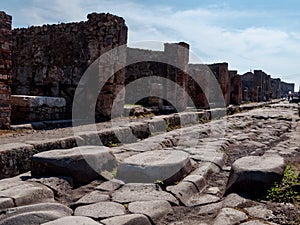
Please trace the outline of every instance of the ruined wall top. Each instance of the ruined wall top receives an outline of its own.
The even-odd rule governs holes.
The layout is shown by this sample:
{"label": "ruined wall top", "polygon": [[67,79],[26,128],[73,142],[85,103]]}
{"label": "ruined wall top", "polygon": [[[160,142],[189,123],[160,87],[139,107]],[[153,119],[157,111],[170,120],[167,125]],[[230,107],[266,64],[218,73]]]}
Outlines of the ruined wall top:
{"label": "ruined wall top", "polygon": [[[86,23],[93,23],[97,22],[102,23],[109,23],[109,25],[112,25],[113,23],[118,24],[124,24],[125,26],[125,20],[121,17],[107,13],[92,13],[87,15],[87,21],[75,22],[66,23],[52,24],[45,24],[41,26],[31,26],[27,28],[17,28],[13,30],[16,31],[23,31],[21,32],[28,31],[26,32],[32,31],[30,32],[35,31],[37,32],[48,31],[44,29],[38,29],[41,28],[48,28],[52,27],[56,29],[62,28],[60,29],[66,28],[70,26],[74,25],[74,26]],[[2,12],[1,13],[0,11],[0,17]]]}

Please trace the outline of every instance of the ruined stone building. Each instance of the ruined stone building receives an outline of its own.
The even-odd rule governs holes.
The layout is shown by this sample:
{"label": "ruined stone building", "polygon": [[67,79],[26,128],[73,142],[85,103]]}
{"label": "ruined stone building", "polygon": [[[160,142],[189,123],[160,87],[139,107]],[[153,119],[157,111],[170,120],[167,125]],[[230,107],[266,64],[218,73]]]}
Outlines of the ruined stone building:
{"label": "ruined stone building", "polygon": [[[75,23],[37,26],[15,29],[11,28],[12,17],[0,11],[0,129],[9,128],[12,119],[13,123],[70,118],[74,112],[72,108],[73,102],[81,102],[86,104],[75,110],[96,111],[96,119],[110,119],[113,105],[117,115],[121,115],[125,103],[133,104],[137,102],[146,106],[156,106],[160,109],[173,106],[178,111],[182,111],[189,107],[194,107],[204,109],[212,107],[223,107],[233,104],[238,105],[245,101],[262,101],[272,98],[279,98],[294,90],[293,84],[287,84],[278,79],[273,79],[261,70],[256,70],[252,73],[247,73],[241,76],[237,71],[230,71],[227,63],[218,63],[209,65],[201,64],[189,64],[189,45],[183,42],[177,43],[165,43],[163,51],[153,51],[126,47],[127,41],[128,29],[123,18],[109,14],[99,13],[92,13],[87,16],[87,21]],[[98,57],[119,47],[114,54],[106,56],[101,67],[94,63]],[[106,80],[101,74],[114,74],[110,79]],[[96,92],[96,105],[90,104],[89,100],[95,97]],[[74,100],[75,90],[79,92],[81,97]],[[105,80],[105,86],[99,91],[98,86]],[[87,68],[91,74],[85,78]],[[218,98],[221,94],[223,103]]]}
{"label": "ruined stone building", "polygon": [[250,72],[246,73],[242,76],[243,101],[248,102],[257,102],[264,101],[272,99],[278,99],[284,97],[286,97],[289,91],[294,92],[294,85],[296,84],[291,84],[283,82],[279,79],[274,79],[261,70],[254,70],[254,73]]}

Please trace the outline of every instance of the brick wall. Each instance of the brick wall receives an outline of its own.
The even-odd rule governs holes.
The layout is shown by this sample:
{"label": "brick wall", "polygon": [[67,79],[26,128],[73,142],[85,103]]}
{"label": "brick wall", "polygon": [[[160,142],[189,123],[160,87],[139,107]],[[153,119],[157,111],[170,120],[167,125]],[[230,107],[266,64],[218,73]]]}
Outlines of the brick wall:
{"label": "brick wall", "polygon": [[12,69],[11,54],[12,46],[11,33],[12,35],[11,29],[12,17],[8,15],[4,12],[0,12],[0,129],[8,129],[10,126],[11,102],[11,88],[10,88],[12,76]]}

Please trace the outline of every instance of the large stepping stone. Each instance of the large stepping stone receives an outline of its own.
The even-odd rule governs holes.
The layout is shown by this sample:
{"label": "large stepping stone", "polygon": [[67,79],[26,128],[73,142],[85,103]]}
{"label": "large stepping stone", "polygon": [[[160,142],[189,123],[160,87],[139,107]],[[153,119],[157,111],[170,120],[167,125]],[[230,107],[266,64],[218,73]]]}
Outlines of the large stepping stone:
{"label": "large stepping stone", "polygon": [[93,204],[92,204],[76,208],[74,215],[77,216],[84,216],[89,217],[95,219],[104,219],[110,217],[122,215],[126,214],[125,213],[125,208],[123,205],[113,202],[101,202]]}
{"label": "large stepping stone", "polygon": [[285,167],[285,163],[283,158],[281,156],[273,154],[274,155],[268,154],[269,155],[257,156],[250,156],[241,158],[234,162],[232,166],[229,178],[227,185],[227,189],[225,194],[234,193],[245,195],[251,198],[259,198],[264,196],[267,194],[267,190],[273,186],[275,182],[279,182],[282,178]]}
{"label": "large stepping stone", "polygon": [[44,223],[61,218],[62,217],[71,216],[73,211],[69,208],[61,204],[55,203],[40,203],[42,204],[37,204],[26,206],[24,206],[8,209],[0,212],[0,225],[7,225],[40,224]]}
{"label": "large stepping stone", "polygon": [[101,224],[87,217],[77,216],[67,216],[69,217],[65,217],[49,222],[41,224],[43,225],[99,225]]}
{"label": "large stepping stone", "polygon": [[119,216],[111,218],[105,219],[100,222],[106,225],[151,225],[151,223],[148,218],[144,215],[138,214],[131,214],[129,215]]}
{"label": "large stepping stone", "polygon": [[171,194],[162,190],[158,185],[154,184],[129,183],[131,184],[126,184],[121,188],[116,191],[112,194],[112,201],[118,202],[123,204],[138,201],[147,201],[160,200],[164,200],[169,202],[172,204],[178,205],[179,203],[177,199]]}
{"label": "large stepping stone", "polygon": [[102,146],[85,146],[81,147],[78,147],[66,150],[55,150],[39,153],[33,156],[32,162],[32,166],[31,171],[33,176],[70,176],[73,180],[76,185],[86,184],[102,176],[108,179],[112,177],[113,172],[117,166],[117,162],[115,157],[109,150],[109,148]]}
{"label": "large stepping stone", "polygon": [[127,158],[119,164],[117,175],[117,179],[122,180],[127,183],[153,183],[156,181],[161,181],[165,184],[171,184],[182,179],[185,175],[191,171],[192,167],[190,159],[188,153],[182,151],[172,150],[157,150],[155,151],[145,152]]}
{"label": "large stepping stone", "polygon": [[10,179],[3,179],[0,183],[0,188],[1,204],[0,208],[3,209],[18,206],[22,206],[32,204],[41,203],[54,202],[54,194],[50,189],[43,185],[37,183],[31,182],[27,182]]}

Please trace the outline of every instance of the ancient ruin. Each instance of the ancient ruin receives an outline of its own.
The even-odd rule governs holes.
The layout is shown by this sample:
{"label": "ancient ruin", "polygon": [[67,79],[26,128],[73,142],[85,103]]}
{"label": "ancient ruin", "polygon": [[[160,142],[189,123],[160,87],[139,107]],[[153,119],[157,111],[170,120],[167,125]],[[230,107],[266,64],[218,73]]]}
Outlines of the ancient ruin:
{"label": "ancient ruin", "polygon": [[[11,30],[11,17],[2,12],[1,16],[3,25],[2,63],[1,88],[2,92],[1,105],[1,127],[9,128],[10,120],[13,124],[20,123],[47,120],[71,118],[74,94],[80,80],[87,69],[96,59],[104,53],[119,46],[126,45],[127,41],[127,27],[123,19],[109,14],[89,14],[87,22],[51,25],[46,25],[39,27],[22,28]],[[107,68],[98,71],[99,78],[91,83],[101,82],[101,72],[113,70],[115,75],[107,81],[99,96],[96,108],[96,118],[102,120],[109,119],[111,115],[111,108],[114,101],[116,105],[117,116],[122,114],[124,103],[136,104],[138,100],[143,106],[155,106],[162,110],[176,102],[176,111],[184,111],[189,105],[198,108],[207,109],[211,107],[210,102],[214,100],[215,89],[208,79],[210,73],[214,74],[220,86],[226,107],[231,104],[238,105],[244,102],[258,102],[285,97],[289,91],[294,91],[294,86],[283,82],[279,79],[274,79],[262,71],[256,70],[239,76],[237,71],[230,71],[227,63],[218,63],[210,65],[198,64],[189,64],[189,45],[183,42],[178,43],[166,43],[164,51],[155,51],[139,49],[127,48],[127,54],[119,54],[117,62],[121,65],[129,65],[119,71],[114,71],[115,65],[106,64]],[[35,108],[29,106],[19,114],[19,109],[23,107],[24,95],[52,97],[65,99],[66,105],[63,109],[60,105],[56,106],[52,103],[54,109],[41,110],[37,114]],[[154,76],[161,77],[166,79],[165,85],[148,79],[150,83],[134,90],[122,91],[125,86],[138,79]],[[84,90],[82,101],[86,101],[93,91]],[[142,93],[150,93],[146,99],[135,99]],[[47,115],[46,111],[56,113],[56,116]],[[12,95],[14,95],[11,108],[10,86]]]}
{"label": "ancient ruin", "polygon": [[[0,13],[0,176],[0,225],[19,224],[53,225],[72,224],[137,225],[174,225],[178,224],[205,225],[299,224],[300,205],[298,196],[300,163],[300,133],[299,106],[284,99],[290,91],[294,92],[294,84],[288,84],[272,77],[260,69],[241,75],[235,70],[230,70],[228,63],[202,64],[189,63],[189,44],[184,42],[174,43],[165,43],[163,52],[127,47],[127,28],[124,19],[114,15],[93,13],[87,16],[87,22],[38,26],[11,30],[12,17],[1,11]],[[285,181],[292,178],[292,185],[287,187],[287,198],[278,202],[274,189],[275,182],[281,185],[283,176]],[[74,117],[74,110],[96,111],[95,118],[106,122],[86,120],[81,124],[71,123],[86,118]],[[104,54],[103,64],[97,64],[99,56]],[[82,102],[83,108],[76,109],[76,101]],[[96,99],[95,107],[89,104],[92,97]],[[105,73],[114,75],[109,79],[102,78]],[[96,87],[105,82],[102,91]],[[80,98],[74,100],[75,89]],[[105,54],[114,49],[118,49],[110,55]],[[130,114],[134,110],[141,111]]]}
{"label": "ancient ruin", "polygon": [[12,73],[12,63],[11,59],[12,41],[11,25],[12,21],[12,17],[3,12],[0,12],[0,69],[0,129],[6,128],[6,129],[10,127],[11,103],[11,95]]}

